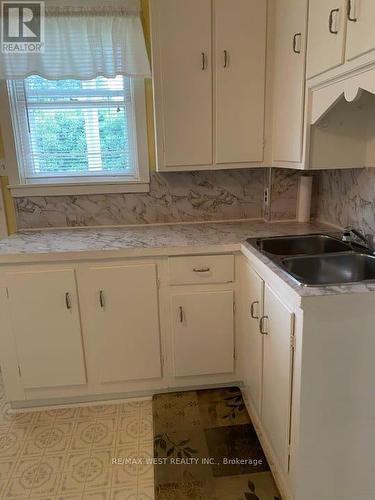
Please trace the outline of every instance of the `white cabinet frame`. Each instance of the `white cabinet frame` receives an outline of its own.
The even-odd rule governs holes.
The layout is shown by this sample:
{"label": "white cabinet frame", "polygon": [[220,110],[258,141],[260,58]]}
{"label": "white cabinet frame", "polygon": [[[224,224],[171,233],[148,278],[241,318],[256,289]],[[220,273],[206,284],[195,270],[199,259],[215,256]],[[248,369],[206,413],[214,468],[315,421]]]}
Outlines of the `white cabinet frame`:
{"label": "white cabinet frame", "polygon": [[[154,103],[157,167],[157,171],[180,171],[247,168],[261,167],[265,166],[264,159],[265,84],[266,62],[266,34],[268,0],[243,0],[235,5],[229,0],[199,0],[198,4],[192,0],[150,0],[150,6]],[[191,43],[181,44],[180,50],[181,56],[186,58],[194,68],[200,68],[202,75],[194,73],[192,80],[194,86],[200,81],[203,74],[211,77],[209,90],[205,79],[197,89],[192,109],[201,110],[203,124],[196,123],[196,118],[190,115],[190,109],[186,109],[187,120],[194,129],[190,134],[198,152],[201,151],[200,157],[207,160],[210,155],[206,148],[207,144],[211,145],[211,161],[202,161],[195,157],[195,152],[186,150],[183,135],[176,124],[172,134],[181,145],[181,158],[174,162],[168,161],[168,145],[165,138],[167,126],[166,111],[167,101],[165,76],[163,72],[162,31],[161,13],[169,15],[167,26],[178,25],[185,20],[178,18],[178,6],[181,13],[190,12],[199,27],[198,33],[191,35]],[[219,18],[215,19],[216,10],[224,7],[232,9],[243,9],[245,19],[250,9],[254,17],[249,18],[249,31],[242,31],[242,37],[254,50],[251,61],[254,68],[253,81],[249,82],[249,101],[246,107],[254,109],[254,115],[243,114],[239,119],[239,138],[248,128],[248,143],[241,146],[244,151],[238,153],[235,147],[229,147],[236,136],[231,129],[227,145],[228,154],[224,154],[218,141],[225,128],[218,126],[218,119],[231,111],[228,107],[228,89],[223,85],[218,85],[218,79],[228,75],[232,64],[243,61],[244,43],[240,36],[236,37],[236,29],[231,25],[228,30],[236,41],[240,59],[236,62],[235,53],[230,54],[230,47],[222,48],[217,42],[215,28],[222,25]],[[189,48],[196,42],[195,36],[201,41],[202,49],[198,44],[194,49],[199,65],[202,56],[202,67],[193,65]],[[205,30],[196,19],[196,15],[207,18],[207,10],[201,10],[209,4],[211,15],[207,20]],[[244,81],[239,81],[237,86],[242,96],[247,96]],[[169,53],[167,59],[167,72],[173,65],[173,61]],[[249,76],[249,68],[242,67],[236,71]],[[236,99],[236,87],[232,79],[230,90]],[[186,69],[182,63],[181,78],[186,78]],[[208,104],[211,108],[210,124],[207,123]],[[209,48],[204,36],[209,32],[210,38]],[[176,7],[176,12],[170,15],[170,9]],[[173,144],[172,151],[177,154],[177,148]],[[173,75],[174,79],[180,76],[176,68],[177,76]],[[187,129],[184,122],[180,128]],[[201,101],[201,108],[195,106]],[[251,30],[251,22],[256,23]],[[233,115],[229,119],[233,124]],[[222,72],[225,65],[226,74]],[[180,86],[186,85],[184,80]],[[189,99],[193,95],[189,91]],[[200,136],[196,133],[201,129]]]}

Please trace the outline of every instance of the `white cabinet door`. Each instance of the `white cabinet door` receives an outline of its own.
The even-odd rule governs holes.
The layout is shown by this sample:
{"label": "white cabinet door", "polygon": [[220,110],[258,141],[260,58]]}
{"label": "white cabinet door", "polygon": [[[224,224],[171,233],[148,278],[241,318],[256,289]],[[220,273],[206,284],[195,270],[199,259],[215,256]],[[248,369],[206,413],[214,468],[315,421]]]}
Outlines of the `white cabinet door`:
{"label": "white cabinet door", "polygon": [[1,183],[0,185],[0,239],[4,238],[8,236],[7,217],[6,215],[4,199],[3,192],[1,188]]}
{"label": "white cabinet door", "polygon": [[264,339],[263,391],[262,400],[262,423],[273,450],[284,472],[288,472],[288,447],[290,435],[291,396],[293,357],[293,352],[291,348],[291,341],[294,325],[294,315],[272,290],[265,284],[264,311],[267,319],[263,322],[263,329],[267,334],[263,335]]}
{"label": "white cabinet door", "polygon": [[259,322],[260,318],[263,314],[263,294],[264,282],[252,268],[246,263],[244,267],[244,273],[241,279],[243,280],[242,293],[242,333],[243,339],[242,343],[243,347],[242,357],[243,371],[243,375],[245,388],[259,416],[261,412],[262,376],[263,356],[263,337],[260,332],[259,327]]}
{"label": "white cabinet door", "polygon": [[265,70],[266,24],[266,0],[214,0],[214,16],[215,28],[214,33],[215,45],[216,129],[216,163],[228,163],[262,161],[263,157]]}
{"label": "white cabinet door", "polygon": [[86,378],[75,276],[74,269],[54,269],[6,272],[6,278],[9,301],[10,324],[15,338],[22,383],[25,388],[36,388],[81,385],[86,383]]}
{"label": "white cabinet door", "polygon": [[304,112],[305,78],[306,39],[307,19],[307,0],[277,0],[275,4],[274,19],[274,55],[273,78],[273,158],[274,162],[280,161],[285,162],[300,162],[302,158]]}
{"label": "white cabinet door", "polygon": [[233,294],[232,290],[174,294],[171,299],[175,376],[187,376],[230,373],[234,371]]}
{"label": "white cabinet door", "polygon": [[79,283],[82,308],[82,316],[85,338],[92,357],[91,364],[96,372],[90,373],[90,377],[100,383],[118,382],[157,378],[161,377],[161,361],[157,281],[157,272],[156,265],[151,263],[135,265],[95,265],[88,268]]}
{"label": "white cabinet door", "polygon": [[375,0],[350,0],[350,12],[348,9],[348,23],[347,30],[346,53],[347,60],[353,59],[375,49],[375,35],[374,31],[375,13]]}
{"label": "white cabinet door", "polygon": [[211,0],[154,0],[150,3],[152,27],[155,106],[158,164],[159,168],[195,165],[210,165],[212,161],[212,77],[211,36]]}
{"label": "white cabinet door", "polygon": [[307,77],[310,78],[340,65],[344,62],[346,21],[346,0],[310,0],[309,5],[307,68]]}

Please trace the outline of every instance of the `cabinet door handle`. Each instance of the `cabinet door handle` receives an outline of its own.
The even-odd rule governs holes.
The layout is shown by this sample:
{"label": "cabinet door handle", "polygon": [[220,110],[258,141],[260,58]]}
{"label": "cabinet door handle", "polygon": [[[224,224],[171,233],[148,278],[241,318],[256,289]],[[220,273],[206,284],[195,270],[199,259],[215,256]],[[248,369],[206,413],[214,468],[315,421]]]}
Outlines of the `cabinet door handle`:
{"label": "cabinet door handle", "polygon": [[179,306],[179,317],[180,323],[183,323],[184,321],[184,314],[183,307],[181,306]]}
{"label": "cabinet door handle", "polygon": [[65,301],[66,307],[68,310],[72,309],[72,306],[70,294],[71,293],[67,292],[65,294]]}
{"label": "cabinet door handle", "polygon": [[105,301],[104,294],[103,290],[100,290],[99,293],[99,299],[100,307],[103,308],[105,307]]}
{"label": "cabinet door handle", "polygon": [[358,19],[356,17],[352,17],[351,12],[352,14],[352,6],[353,8],[352,0],[348,0],[347,9],[347,19],[352,22],[357,22]]}
{"label": "cabinet door handle", "polygon": [[227,50],[224,50],[224,66],[222,67],[226,68],[228,67],[229,59],[229,54]]}
{"label": "cabinet door handle", "polygon": [[300,42],[301,41],[302,33],[295,33],[293,37],[293,52],[297,54],[300,54],[301,52],[301,45],[299,45],[299,49],[297,45],[297,40],[298,38]]}
{"label": "cabinet door handle", "polygon": [[[333,30],[333,21],[335,12],[337,15],[341,9],[337,8],[331,10],[329,16],[329,32],[333,34],[338,34],[337,25],[335,30],[334,28]],[[337,17],[336,18],[337,20]]]}
{"label": "cabinet door handle", "polygon": [[205,273],[210,271],[210,268],[208,267],[204,267],[206,268],[193,268],[193,271],[196,273]]}
{"label": "cabinet door handle", "polygon": [[262,335],[268,335],[268,332],[264,330],[264,322],[267,318],[268,320],[268,316],[262,316],[259,322],[259,330]]}
{"label": "cabinet door handle", "polygon": [[259,316],[256,316],[254,310],[255,306],[259,304],[259,301],[254,301],[251,303],[250,310],[250,314],[252,319],[259,319]]}
{"label": "cabinet door handle", "polygon": [[207,57],[205,53],[206,52],[201,52],[202,64],[201,68],[203,72],[207,67]]}

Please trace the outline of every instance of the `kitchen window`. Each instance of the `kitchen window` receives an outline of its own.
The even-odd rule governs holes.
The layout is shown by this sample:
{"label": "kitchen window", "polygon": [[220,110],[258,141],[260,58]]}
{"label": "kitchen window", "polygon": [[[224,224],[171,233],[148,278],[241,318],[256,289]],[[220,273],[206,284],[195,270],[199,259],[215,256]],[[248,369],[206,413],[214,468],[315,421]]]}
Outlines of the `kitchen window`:
{"label": "kitchen window", "polygon": [[151,76],[150,69],[140,15],[139,0],[124,0],[116,5],[104,6],[99,4],[57,7],[49,6],[43,19],[45,36],[44,51],[36,53],[0,53],[1,128],[4,141],[6,171],[13,196],[36,195],[83,194],[121,192],[140,192],[149,190],[149,181],[145,89],[144,79]]}
{"label": "kitchen window", "polygon": [[[137,144],[137,111],[136,94],[133,80],[120,75],[113,78],[98,77],[91,80],[48,80],[35,75],[22,80],[9,80],[7,85],[11,106],[11,111],[20,178],[22,183],[28,185],[37,184],[123,182],[147,182],[147,171],[142,171]],[[143,91],[138,99],[145,100]],[[142,121],[142,117],[138,111],[138,119]]]}

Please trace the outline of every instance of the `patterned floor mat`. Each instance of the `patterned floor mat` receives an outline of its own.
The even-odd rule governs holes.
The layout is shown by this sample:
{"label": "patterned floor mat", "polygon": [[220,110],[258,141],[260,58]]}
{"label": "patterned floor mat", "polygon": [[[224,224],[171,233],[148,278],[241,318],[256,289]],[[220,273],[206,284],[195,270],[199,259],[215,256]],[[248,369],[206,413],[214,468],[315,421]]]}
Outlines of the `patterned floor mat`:
{"label": "patterned floor mat", "polygon": [[154,452],[158,462],[155,468],[155,492],[157,500],[280,500],[281,498],[273,479],[270,469],[246,409],[239,388],[226,388],[155,395],[153,399],[154,431]]}

